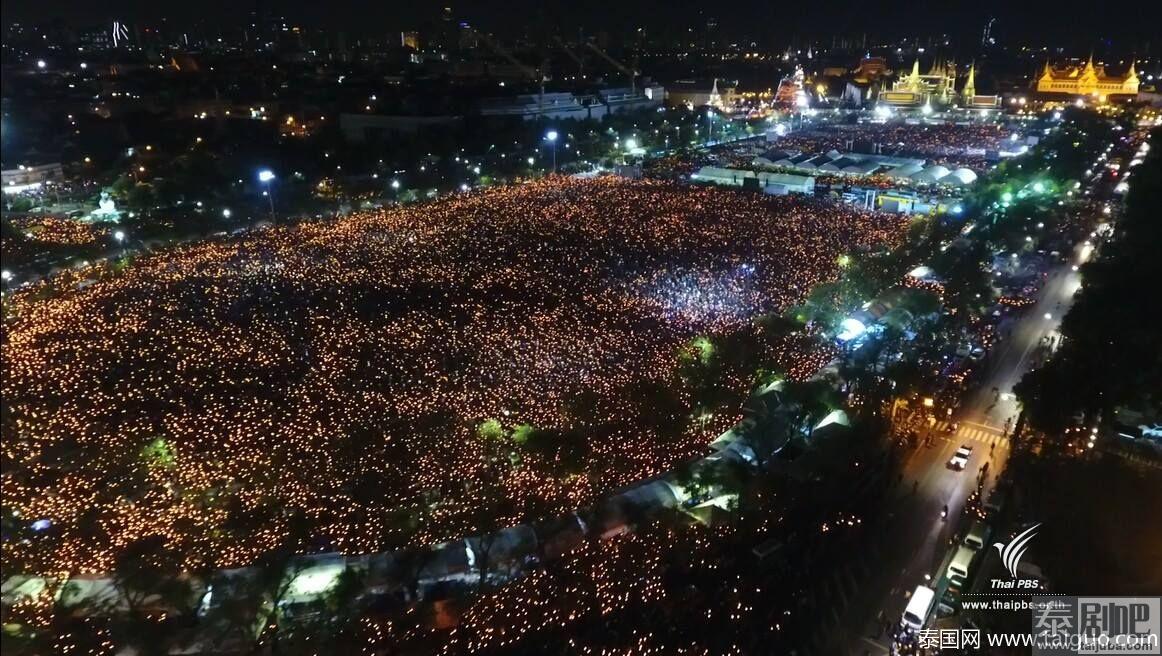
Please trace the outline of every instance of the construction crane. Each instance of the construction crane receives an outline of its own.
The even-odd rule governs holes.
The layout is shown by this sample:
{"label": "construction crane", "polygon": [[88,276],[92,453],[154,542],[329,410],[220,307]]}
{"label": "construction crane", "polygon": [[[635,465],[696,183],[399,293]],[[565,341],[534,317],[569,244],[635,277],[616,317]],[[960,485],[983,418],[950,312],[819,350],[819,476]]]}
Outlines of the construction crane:
{"label": "construction crane", "polygon": [[538,82],[539,86],[538,109],[538,114],[543,117],[544,109],[544,96],[546,79],[547,59],[543,59],[539,68],[533,68],[523,63],[510,52],[486,34],[473,28],[469,28],[476,35],[493,51],[520,70],[531,79]]}
{"label": "construction crane", "polygon": [[519,69],[523,73],[531,79],[540,83],[543,92],[543,88],[545,80],[545,71],[546,65],[543,60],[540,67],[536,68],[529,66],[518,59],[509,51],[494,40],[488,35],[473,29],[473,33],[477,35],[491,50]]}
{"label": "construction crane", "polygon": [[606,53],[592,42],[586,42],[586,46],[592,50],[602,58],[620,71],[626,74],[630,82],[631,93],[636,93],[636,86],[635,81],[640,72],[627,67]]}
{"label": "construction crane", "polygon": [[564,53],[578,65],[578,73],[579,77],[584,78],[584,60],[578,55],[557,35],[554,39]]}

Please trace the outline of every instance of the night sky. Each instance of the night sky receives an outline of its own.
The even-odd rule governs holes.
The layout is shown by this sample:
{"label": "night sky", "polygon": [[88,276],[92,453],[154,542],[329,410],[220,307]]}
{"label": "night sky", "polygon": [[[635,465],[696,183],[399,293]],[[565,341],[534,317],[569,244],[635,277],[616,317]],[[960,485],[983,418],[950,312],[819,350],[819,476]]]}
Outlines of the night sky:
{"label": "night sky", "polygon": [[[785,42],[790,34],[828,38],[833,34],[858,36],[864,32],[891,37],[949,32],[954,37],[978,36],[990,15],[999,19],[993,32],[1002,40],[1072,44],[1132,40],[1138,48],[1152,38],[1154,49],[1162,39],[1156,31],[1160,3],[1141,0],[1113,3],[1073,0],[1017,0],[883,1],[825,0],[821,2],[785,2],[734,0],[729,3],[710,3],[703,0],[568,2],[537,0],[476,0],[472,2],[357,2],[349,0],[270,0],[264,3],[271,13],[285,15],[292,23],[371,36],[434,23],[445,5],[451,5],[455,17],[502,35],[516,35],[543,27],[570,35],[580,28],[592,34],[601,29],[616,36],[642,25],[662,38],[714,18],[725,40],[745,35],[760,41]],[[176,22],[199,20],[226,25],[243,22],[258,3],[244,0],[202,0],[179,2],[151,0],[2,0],[3,21],[43,21],[58,17],[77,26],[113,20],[152,22],[164,17]]]}

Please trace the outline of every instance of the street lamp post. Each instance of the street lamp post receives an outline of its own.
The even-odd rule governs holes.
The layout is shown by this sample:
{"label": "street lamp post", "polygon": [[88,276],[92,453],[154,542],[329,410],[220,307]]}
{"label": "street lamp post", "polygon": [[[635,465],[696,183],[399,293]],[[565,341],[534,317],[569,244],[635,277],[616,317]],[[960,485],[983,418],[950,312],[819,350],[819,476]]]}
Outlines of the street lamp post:
{"label": "street lamp post", "polygon": [[546,140],[550,142],[552,151],[552,172],[555,173],[557,169],[557,158],[556,143],[559,135],[556,130],[549,130],[546,134]]}
{"label": "street lamp post", "polygon": [[273,201],[273,196],[271,186],[271,182],[275,179],[275,175],[270,169],[264,169],[258,172],[258,178],[259,182],[265,185],[264,195],[268,197],[270,211],[270,215],[272,222],[275,220],[275,213]]}
{"label": "street lamp post", "polygon": [[117,243],[119,247],[120,251],[120,257],[124,258],[125,254],[124,242],[126,238],[126,234],[121,230],[114,231],[112,236]]}

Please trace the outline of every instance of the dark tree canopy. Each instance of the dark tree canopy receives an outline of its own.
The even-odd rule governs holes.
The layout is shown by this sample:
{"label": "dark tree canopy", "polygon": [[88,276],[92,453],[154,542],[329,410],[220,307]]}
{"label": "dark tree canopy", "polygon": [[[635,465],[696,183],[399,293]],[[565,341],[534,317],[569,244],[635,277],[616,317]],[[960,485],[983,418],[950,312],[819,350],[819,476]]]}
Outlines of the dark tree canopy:
{"label": "dark tree canopy", "polygon": [[[1162,310],[1158,285],[1162,277],[1162,260],[1155,251],[1162,240],[1162,159],[1156,147],[1141,165],[1134,168],[1123,216],[1115,225],[1115,235],[1095,260],[1082,268],[1084,287],[1079,291],[1074,306],[1064,318],[1061,329],[1065,339],[1059,352],[1049,364],[1026,375],[1016,389],[1032,426],[1045,431],[1060,431],[1080,412],[1088,418],[1105,417],[1118,406],[1157,407],[1162,401]],[[1152,142],[1158,143],[1159,130],[1153,131]]]}

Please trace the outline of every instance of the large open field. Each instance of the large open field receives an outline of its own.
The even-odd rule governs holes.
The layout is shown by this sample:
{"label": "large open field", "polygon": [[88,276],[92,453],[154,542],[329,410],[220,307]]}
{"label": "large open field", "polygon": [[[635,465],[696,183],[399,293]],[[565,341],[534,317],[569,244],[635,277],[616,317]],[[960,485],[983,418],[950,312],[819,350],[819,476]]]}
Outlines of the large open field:
{"label": "large open field", "polygon": [[[364,552],[455,537],[490,525],[561,512],[700,453],[710,437],[733,422],[759,362],[802,376],[827,361],[829,353],[801,334],[763,338],[753,319],[801,301],[813,284],[835,275],[840,254],[899,243],[903,220],[809,201],[610,179],[575,181],[557,179],[327,222],[277,228],[147,256],[83,289],[26,290],[9,299],[3,346],[3,493],[6,518],[24,531],[34,520],[51,520],[29,540],[4,540],[6,568],[105,570],[121,547],[142,536],[165,534],[189,563],[239,564],[276,545]],[[745,368],[717,361],[712,347],[753,336]],[[688,371],[701,365],[713,371],[713,386],[729,392],[709,396]]]}

